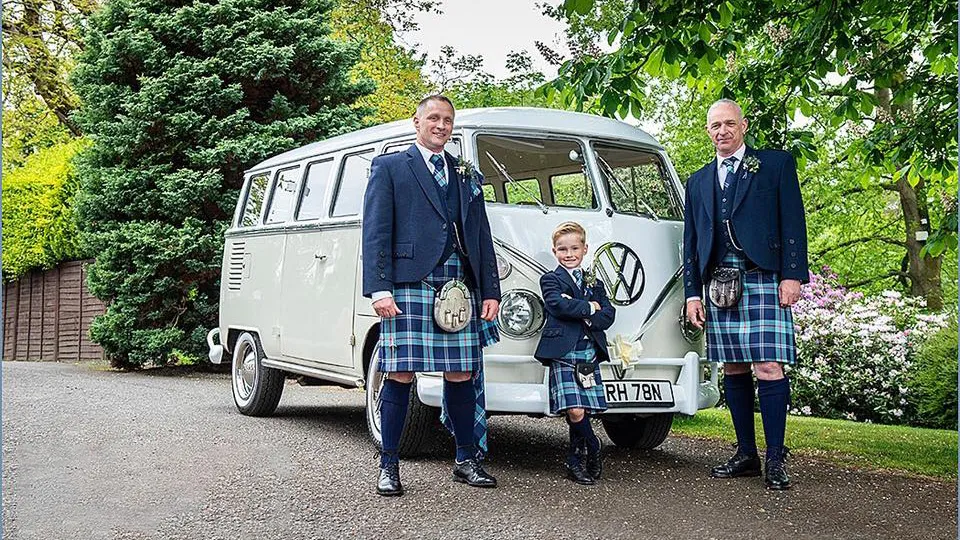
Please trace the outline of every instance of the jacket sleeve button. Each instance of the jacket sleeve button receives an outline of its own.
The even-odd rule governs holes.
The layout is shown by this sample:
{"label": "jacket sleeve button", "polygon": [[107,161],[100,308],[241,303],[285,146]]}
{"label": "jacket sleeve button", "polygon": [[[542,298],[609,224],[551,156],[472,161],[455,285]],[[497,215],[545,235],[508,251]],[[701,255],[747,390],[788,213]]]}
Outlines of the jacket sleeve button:
{"label": "jacket sleeve button", "polygon": [[790,266],[792,269],[797,267],[797,264],[795,263],[791,263]]}
{"label": "jacket sleeve button", "polygon": [[385,279],[385,273],[382,273],[382,271],[379,275],[381,279]]}
{"label": "jacket sleeve button", "polygon": [[793,238],[789,239],[789,243],[792,245],[793,244],[795,244],[795,239],[791,239]]}

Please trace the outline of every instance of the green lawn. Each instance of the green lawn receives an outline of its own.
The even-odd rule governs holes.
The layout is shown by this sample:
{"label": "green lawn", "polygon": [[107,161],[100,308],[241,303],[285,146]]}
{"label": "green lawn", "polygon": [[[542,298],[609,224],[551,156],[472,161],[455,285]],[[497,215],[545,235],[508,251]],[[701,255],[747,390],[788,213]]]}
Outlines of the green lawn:
{"label": "green lawn", "polygon": [[[831,420],[807,417],[788,416],[786,444],[794,454],[823,459],[843,465],[893,470],[943,479],[957,478],[958,456],[958,433],[954,431],[859,423],[841,420]],[[679,435],[735,441],[735,435],[727,409],[709,409],[698,412],[695,417],[675,417],[672,432]],[[762,447],[762,427],[760,415],[756,413],[755,418],[758,441]]]}

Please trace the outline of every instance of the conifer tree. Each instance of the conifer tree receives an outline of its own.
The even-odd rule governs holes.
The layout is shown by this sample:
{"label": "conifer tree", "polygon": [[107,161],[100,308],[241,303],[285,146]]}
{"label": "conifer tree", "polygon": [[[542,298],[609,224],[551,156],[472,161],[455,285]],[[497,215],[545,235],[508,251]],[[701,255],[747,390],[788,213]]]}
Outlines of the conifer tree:
{"label": "conifer tree", "polygon": [[113,366],[127,368],[168,362],[175,353],[202,355],[205,331],[216,325],[223,233],[232,214],[245,169],[273,154],[357,128],[368,111],[353,104],[371,91],[372,84],[348,76],[358,56],[356,48],[330,38],[329,15],[333,2],[326,0],[191,0],[161,2],[153,0],[109,0],[93,18],[72,82],[82,102],[76,119],[94,144],[81,154],[77,168],[83,185],[78,200],[81,234],[97,260],[88,273],[90,290],[110,307],[91,327],[92,338],[103,346]]}

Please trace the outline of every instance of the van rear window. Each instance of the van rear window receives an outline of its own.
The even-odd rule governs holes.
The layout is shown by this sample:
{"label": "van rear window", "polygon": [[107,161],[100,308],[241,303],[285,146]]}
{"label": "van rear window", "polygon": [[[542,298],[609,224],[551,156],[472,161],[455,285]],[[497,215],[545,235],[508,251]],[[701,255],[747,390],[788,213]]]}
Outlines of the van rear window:
{"label": "van rear window", "polygon": [[268,181],[268,176],[264,174],[251,177],[248,192],[247,199],[245,203],[243,212],[240,219],[240,227],[249,227],[257,225],[260,221],[260,216],[264,198],[266,192]]}

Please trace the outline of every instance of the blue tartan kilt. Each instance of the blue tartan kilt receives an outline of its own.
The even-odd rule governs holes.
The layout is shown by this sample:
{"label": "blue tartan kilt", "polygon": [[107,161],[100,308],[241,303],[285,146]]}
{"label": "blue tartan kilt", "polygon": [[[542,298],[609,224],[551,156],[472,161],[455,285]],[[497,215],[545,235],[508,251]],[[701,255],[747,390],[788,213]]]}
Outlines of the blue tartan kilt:
{"label": "blue tartan kilt", "polygon": [[471,291],[474,305],[473,319],[467,327],[456,333],[446,332],[437,326],[433,317],[434,298],[437,291],[450,279],[464,280],[464,267],[455,251],[443,264],[439,265],[420,282],[395,284],[392,293],[401,314],[391,318],[382,318],[379,342],[379,369],[383,372],[475,372],[481,360],[482,347],[500,340],[496,322],[487,322],[479,318],[480,302],[476,291]]}
{"label": "blue tartan kilt", "polygon": [[592,340],[580,340],[573,351],[568,353],[560,359],[554,359],[550,366],[550,408],[551,414],[558,414],[568,409],[575,408],[582,408],[589,412],[596,413],[606,411],[607,405],[603,392],[603,386],[600,372],[599,364],[595,364],[594,375],[595,385],[589,389],[582,388],[576,381],[575,366],[576,362],[592,362],[596,356],[595,346]]}
{"label": "blue tartan kilt", "polygon": [[[777,362],[791,365],[796,362],[796,347],[791,307],[781,308],[779,301],[779,278],[778,273],[759,269],[743,273],[743,294],[738,305],[728,309],[717,308],[708,298],[706,319],[707,355],[710,361],[728,363]],[[736,267],[743,271],[746,264],[745,257],[730,250],[722,261],[723,265]]]}

